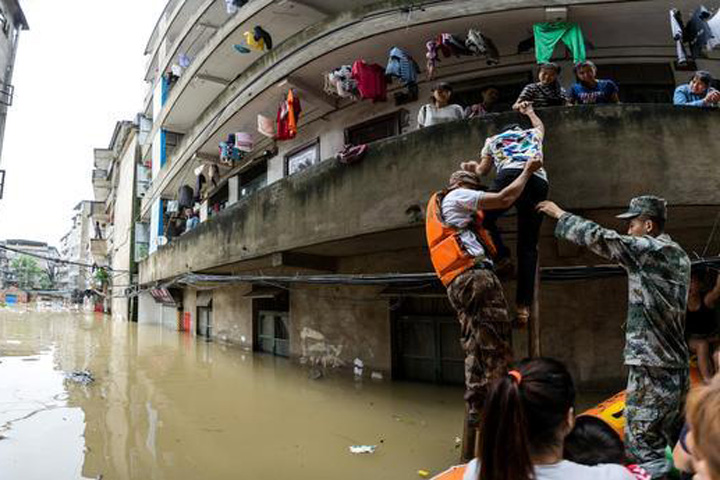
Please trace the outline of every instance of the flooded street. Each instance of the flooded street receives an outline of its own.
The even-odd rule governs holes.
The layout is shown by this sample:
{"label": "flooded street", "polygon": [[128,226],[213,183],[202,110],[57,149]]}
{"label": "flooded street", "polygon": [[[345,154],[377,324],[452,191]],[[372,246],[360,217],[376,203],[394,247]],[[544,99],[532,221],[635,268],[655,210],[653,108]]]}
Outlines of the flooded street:
{"label": "flooded street", "polygon": [[[278,478],[417,479],[420,468],[435,473],[458,461],[459,452],[454,439],[462,433],[462,393],[460,388],[396,382],[355,382],[347,378],[309,379],[307,373],[286,360],[246,352],[157,327],[114,322],[98,314],[43,313],[0,313],[0,479],[57,479],[177,479]],[[96,381],[87,385],[66,379],[67,372],[90,370]],[[353,455],[347,450],[350,445],[378,445],[375,454]]]}

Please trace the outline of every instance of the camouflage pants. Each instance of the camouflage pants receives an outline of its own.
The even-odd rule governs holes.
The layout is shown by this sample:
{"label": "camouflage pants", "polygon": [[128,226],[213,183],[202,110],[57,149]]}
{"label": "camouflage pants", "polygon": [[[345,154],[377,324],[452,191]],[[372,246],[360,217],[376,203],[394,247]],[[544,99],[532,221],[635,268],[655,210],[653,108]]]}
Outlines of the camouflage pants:
{"label": "camouflage pants", "polygon": [[685,400],[689,385],[689,373],[687,369],[673,369],[657,367],[629,366],[629,372],[625,413],[627,422],[625,432],[626,450],[629,458],[652,474],[653,478],[659,478],[670,472],[672,466],[665,456],[665,446],[675,446],[683,423]]}
{"label": "camouflage pants", "polygon": [[472,269],[458,276],[448,287],[448,297],[453,307],[457,312],[461,328],[461,345],[465,353],[465,377],[466,389],[465,398],[470,412],[479,413],[482,409],[489,386],[496,378],[507,373],[508,365],[512,360],[511,338],[512,328],[508,318],[506,302],[501,284],[492,270],[486,269]]}

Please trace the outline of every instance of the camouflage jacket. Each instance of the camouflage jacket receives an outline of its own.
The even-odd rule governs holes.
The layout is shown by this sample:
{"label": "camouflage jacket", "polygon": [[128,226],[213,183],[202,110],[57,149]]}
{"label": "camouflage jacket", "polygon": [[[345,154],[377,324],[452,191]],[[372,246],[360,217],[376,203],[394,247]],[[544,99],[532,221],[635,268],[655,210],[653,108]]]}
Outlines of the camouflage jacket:
{"label": "camouflage jacket", "polygon": [[673,368],[688,368],[689,355],[684,333],[691,264],[688,254],[665,233],[657,237],[645,236],[639,237],[622,235],[576,215],[566,214],[559,219],[555,232],[556,237],[587,247],[594,253],[617,262],[627,271],[629,287],[626,326],[625,364]]}

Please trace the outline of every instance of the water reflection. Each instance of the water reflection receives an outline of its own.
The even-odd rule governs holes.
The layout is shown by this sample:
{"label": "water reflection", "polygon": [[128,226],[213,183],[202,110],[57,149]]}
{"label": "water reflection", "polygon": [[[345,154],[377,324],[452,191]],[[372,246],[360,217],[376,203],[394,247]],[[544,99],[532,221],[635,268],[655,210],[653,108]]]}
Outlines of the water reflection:
{"label": "water reflection", "polygon": [[[368,381],[358,384],[349,379],[333,377],[313,380],[285,360],[250,354],[157,327],[112,322],[100,316],[77,314],[19,314],[0,311],[0,408],[0,423],[7,426],[0,441],[0,470],[3,478],[105,479],[151,478],[155,479],[294,478],[396,479],[417,478],[417,469],[437,471],[457,461],[459,453],[454,443],[463,423],[460,389],[425,385]],[[97,380],[88,386],[64,382],[63,371],[90,370]],[[359,444],[379,445],[373,455],[350,455],[347,446]]]}

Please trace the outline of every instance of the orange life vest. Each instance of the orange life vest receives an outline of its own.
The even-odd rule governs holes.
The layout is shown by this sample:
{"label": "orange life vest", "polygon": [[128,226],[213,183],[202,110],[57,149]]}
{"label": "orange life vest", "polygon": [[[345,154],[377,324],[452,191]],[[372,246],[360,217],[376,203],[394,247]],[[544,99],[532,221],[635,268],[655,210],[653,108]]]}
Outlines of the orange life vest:
{"label": "orange life vest", "polygon": [[[484,259],[475,257],[467,253],[459,237],[460,229],[446,225],[441,216],[441,203],[447,191],[433,193],[427,206],[426,223],[426,235],[432,262],[437,275],[445,286],[449,285],[457,276],[474,266]],[[478,239],[485,249],[490,259],[497,254],[497,250],[488,232],[481,226],[484,217],[483,212],[479,210],[473,223]]]}

